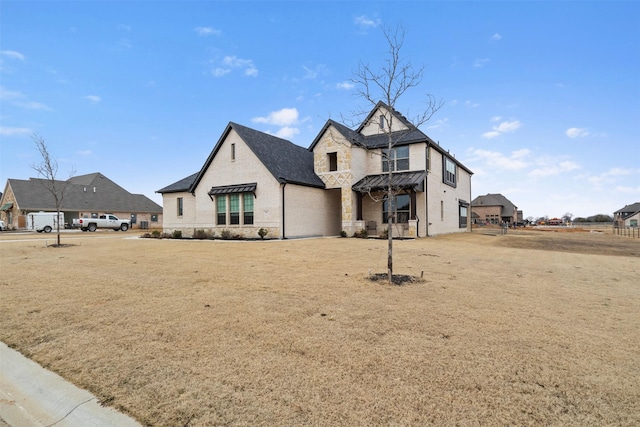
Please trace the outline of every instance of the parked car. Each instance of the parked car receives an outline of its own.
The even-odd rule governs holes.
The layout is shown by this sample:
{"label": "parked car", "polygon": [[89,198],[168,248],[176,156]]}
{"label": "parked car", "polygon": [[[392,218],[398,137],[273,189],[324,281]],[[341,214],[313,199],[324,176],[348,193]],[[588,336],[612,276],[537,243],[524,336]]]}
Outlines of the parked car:
{"label": "parked car", "polygon": [[88,231],[93,232],[100,228],[109,228],[117,231],[121,230],[126,231],[130,228],[131,222],[130,220],[122,220],[111,214],[107,214],[105,215],[100,215],[99,218],[81,218],[73,220],[73,225],[75,228],[79,228],[83,231]]}
{"label": "parked car", "polygon": [[7,230],[7,227],[4,221],[0,220],[0,231],[4,231]]}

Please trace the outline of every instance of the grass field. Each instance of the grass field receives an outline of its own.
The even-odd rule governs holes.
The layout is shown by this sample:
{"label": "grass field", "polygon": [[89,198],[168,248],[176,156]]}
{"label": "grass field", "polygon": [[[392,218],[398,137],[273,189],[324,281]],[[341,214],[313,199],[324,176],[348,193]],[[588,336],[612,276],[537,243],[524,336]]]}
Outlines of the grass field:
{"label": "grass field", "polygon": [[640,424],[640,241],[601,233],[510,232],[507,236],[491,236],[480,230],[470,233],[394,242],[395,273],[422,276],[424,280],[399,287],[369,281],[368,276],[386,270],[386,241],[333,238],[329,239],[238,242],[136,239],[133,232],[68,233],[62,236],[63,248],[51,248],[55,236],[0,234],[0,340],[148,426],[366,426],[483,425],[632,426]]}

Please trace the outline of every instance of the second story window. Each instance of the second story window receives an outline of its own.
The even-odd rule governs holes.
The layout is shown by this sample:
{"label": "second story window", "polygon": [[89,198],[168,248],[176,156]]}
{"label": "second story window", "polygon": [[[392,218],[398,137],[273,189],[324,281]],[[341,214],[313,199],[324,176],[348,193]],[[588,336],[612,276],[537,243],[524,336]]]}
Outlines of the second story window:
{"label": "second story window", "polygon": [[394,147],[390,152],[387,148],[382,151],[382,168],[383,172],[388,172],[390,168],[392,172],[393,171],[404,171],[409,170],[409,146]]}
{"label": "second story window", "polygon": [[456,180],[457,166],[453,160],[443,155],[443,182],[452,186],[456,188]]}
{"label": "second story window", "polygon": [[331,153],[327,153],[327,155],[329,171],[337,171],[338,167],[337,166],[337,152],[333,152]]}
{"label": "second story window", "polygon": [[236,148],[235,143],[232,143],[231,146],[231,160],[234,161],[235,161],[236,157]]}

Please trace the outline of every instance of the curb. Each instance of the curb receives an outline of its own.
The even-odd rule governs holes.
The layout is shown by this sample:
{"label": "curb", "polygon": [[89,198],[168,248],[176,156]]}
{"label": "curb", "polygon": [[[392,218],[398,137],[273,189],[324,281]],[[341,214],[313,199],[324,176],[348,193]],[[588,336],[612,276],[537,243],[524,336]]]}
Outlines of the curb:
{"label": "curb", "polygon": [[138,422],[112,408],[100,406],[96,397],[87,391],[77,387],[53,372],[49,371],[0,342],[0,427],[3,420],[13,427],[141,427]]}

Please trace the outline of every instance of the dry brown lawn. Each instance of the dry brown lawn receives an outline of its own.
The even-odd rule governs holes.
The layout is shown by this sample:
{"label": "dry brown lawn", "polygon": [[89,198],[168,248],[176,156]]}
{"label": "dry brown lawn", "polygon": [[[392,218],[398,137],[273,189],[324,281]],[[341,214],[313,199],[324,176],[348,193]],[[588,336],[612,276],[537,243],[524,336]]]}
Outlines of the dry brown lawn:
{"label": "dry brown lawn", "polygon": [[386,242],[378,240],[324,239],[243,242],[125,239],[136,234],[109,232],[65,234],[61,240],[73,246],[55,249],[45,244],[44,235],[0,235],[0,340],[148,426],[373,426],[476,425],[631,426],[640,424],[640,240],[597,233],[562,233],[518,232],[496,237],[477,232],[394,242],[396,273],[424,276],[422,281],[398,287],[369,281],[368,275],[386,270]]}

